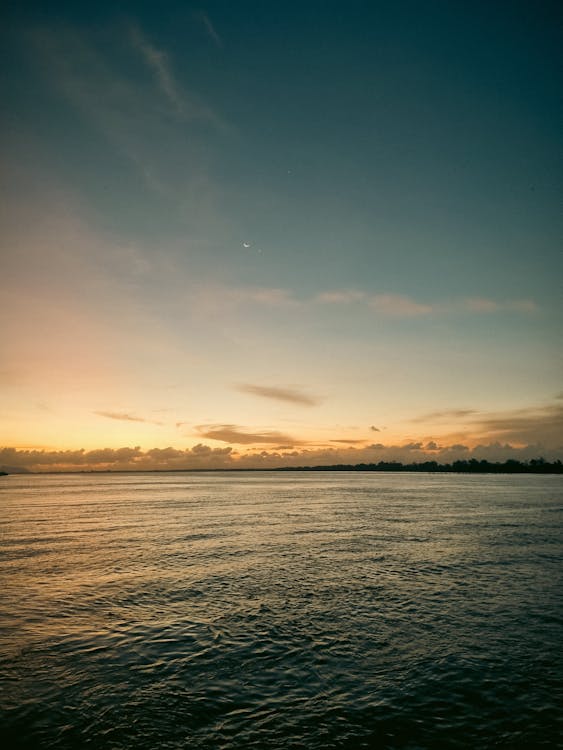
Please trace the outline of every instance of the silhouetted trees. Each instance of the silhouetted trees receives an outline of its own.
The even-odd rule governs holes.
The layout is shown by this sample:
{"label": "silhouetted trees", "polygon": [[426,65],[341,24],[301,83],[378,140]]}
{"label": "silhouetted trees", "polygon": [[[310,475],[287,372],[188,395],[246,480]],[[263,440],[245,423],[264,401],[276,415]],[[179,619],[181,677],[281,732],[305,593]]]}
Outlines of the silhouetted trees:
{"label": "silhouetted trees", "polygon": [[434,460],[417,463],[404,464],[397,461],[381,461],[377,463],[364,463],[352,465],[340,464],[325,466],[284,467],[279,471],[357,471],[410,472],[477,473],[505,474],[510,473],[559,474],[563,473],[563,463],[559,460],[549,462],[542,458],[533,459],[527,462],[523,462],[513,459],[508,459],[503,462],[493,462],[473,458],[468,460],[457,460],[451,463],[441,464]]}

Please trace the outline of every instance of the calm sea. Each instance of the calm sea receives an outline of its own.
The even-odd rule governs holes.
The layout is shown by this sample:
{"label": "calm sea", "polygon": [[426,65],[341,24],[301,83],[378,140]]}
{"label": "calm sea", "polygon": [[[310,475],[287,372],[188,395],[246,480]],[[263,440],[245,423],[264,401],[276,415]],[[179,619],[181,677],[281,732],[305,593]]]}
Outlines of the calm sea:
{"label": "calm sea", "polygon": [[157,474],[14,476],[0,477],[1,548],[0,623],[0,715],[5,748],[188,749],[517,748],[563,747],[563,478],[555,476],[490,476],[360,473]]}

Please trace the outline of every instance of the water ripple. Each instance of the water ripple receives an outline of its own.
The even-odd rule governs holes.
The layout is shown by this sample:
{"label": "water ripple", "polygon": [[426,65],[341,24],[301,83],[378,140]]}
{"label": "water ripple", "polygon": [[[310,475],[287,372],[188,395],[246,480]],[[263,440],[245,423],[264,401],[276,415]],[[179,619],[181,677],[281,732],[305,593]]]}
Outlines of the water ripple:
{"label": "water ripple", "polygon": [[522,748],[563,746],[563,663],[562,550],[563,490],[560,477],[306,474],[296,475],[264,474],[152,475],[5,477],[0,486],[3,590],[0,620],[0,706],[5,747],[69,749],[194,748],[235,750],[245,748]]}

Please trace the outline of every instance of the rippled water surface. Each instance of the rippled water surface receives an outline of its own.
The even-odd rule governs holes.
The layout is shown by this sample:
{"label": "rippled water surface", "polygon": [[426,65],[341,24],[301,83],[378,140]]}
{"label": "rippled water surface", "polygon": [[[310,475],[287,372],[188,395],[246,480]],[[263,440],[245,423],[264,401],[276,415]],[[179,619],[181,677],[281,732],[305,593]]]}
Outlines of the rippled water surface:
{"label": "rippled water surface", "polygon": [[563,557],[562,548],[563,486],[562,477],[331,473],[245,473],[189,474],[0,476],[1,545],[0,702],[4,747],[64,749],[206,748],[526,748],[563,746]]}

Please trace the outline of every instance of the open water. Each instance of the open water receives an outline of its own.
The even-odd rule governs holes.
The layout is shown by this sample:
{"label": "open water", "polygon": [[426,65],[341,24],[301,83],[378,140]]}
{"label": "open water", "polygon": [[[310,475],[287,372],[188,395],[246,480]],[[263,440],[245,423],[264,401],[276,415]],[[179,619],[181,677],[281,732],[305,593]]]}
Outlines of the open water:
{"label": "open water", "polygon": [[511,748],[563,747],[563,482],[562,477],[356,473],[243,473],[10,476],[0,478],[1,547],[0,582],[0,716],[5,748],[125,750],[196,749]]}

